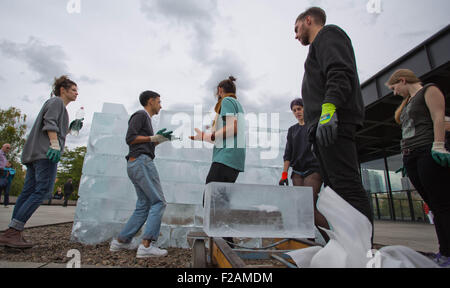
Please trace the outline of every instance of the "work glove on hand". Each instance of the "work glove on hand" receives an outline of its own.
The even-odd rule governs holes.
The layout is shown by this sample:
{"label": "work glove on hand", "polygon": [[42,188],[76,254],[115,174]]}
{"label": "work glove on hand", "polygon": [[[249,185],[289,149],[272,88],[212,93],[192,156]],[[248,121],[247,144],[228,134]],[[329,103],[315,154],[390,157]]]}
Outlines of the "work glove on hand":
{"label": "work glove on hand", "polygon": [[69,126],[69,130],[76,131],[80,131],[83,126],[83,122],[84,118],[80,119],[77,119],[72,121]]}
{"label": "work glove on hand", "polygon": [[444,142],[434,142],[431,151],[432,156],[435,162],[444,167],[450,167],[450,153],[446,150]]}
{"label": "work glove on hand", "polygon": [[402,167],[395,171],[395,173],[403,172],[402,173],[402,177],[406,177],[407,175],[406,167]]}
{"label": "work glove on hand", "polygon": [[58,163],[61,157],[61,155],[60,148],[58,140],[50,140],[50,146],[46,155],[48,159],[52,161],[54,163]]}
{"label": "work glove on hand", "polygon": [[205,141],[210,143],[214,143],[214,140],[212,140],[212,133],[208,133],[204,132],[197,128],[195,128],[195,132],[198,133],[194,136],[189,136],[190,139],[196,141]]}
{"label": "work glove on hand", "polygon": [[337,140],[338,136],[338,120],[336,112],[336,108],[334,104],[328,103],[322,104],[322,114],[320,118],[316,134],[316,139],[319,145],[326,147],[333,144]]}
{"label": "work glove on hand", "polygon": [[289,186],[288,179],[288,174],[287,172],[283,172],[282,175],[282,177],[280,181],[279,180],[279,185],[282,186]]}
{"label": "work glove on hand", "polygon": [[167,129],[165,128],[160,130],[159,130],[155,136],[150,136],[150,137],[151,142],[159,143],[163,143],[164,142],[169,141],[172,139],[172,135],[173,131],[166,131]]}

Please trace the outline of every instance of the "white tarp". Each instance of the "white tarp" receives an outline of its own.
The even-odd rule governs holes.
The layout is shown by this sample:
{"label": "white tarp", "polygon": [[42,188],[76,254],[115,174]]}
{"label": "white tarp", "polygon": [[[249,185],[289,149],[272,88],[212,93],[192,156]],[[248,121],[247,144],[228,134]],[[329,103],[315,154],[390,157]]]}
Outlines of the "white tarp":
{"label": "white tarp", "polygon": [[305,268],[439,268],[439,266],[430,259],[415,251],[407,247],[401,246],[390,246],[384,247],[379,250],[372,250],[371,246],[372,226],[368,219],[344,200],[331,189],[328,187],[321,191],[317,206],[318,210],[325,216],[330,226],[330,230],[324,229],[331,239],[324,247],[314,247],[297,250],[287,253],[295,262],[298,267]]}

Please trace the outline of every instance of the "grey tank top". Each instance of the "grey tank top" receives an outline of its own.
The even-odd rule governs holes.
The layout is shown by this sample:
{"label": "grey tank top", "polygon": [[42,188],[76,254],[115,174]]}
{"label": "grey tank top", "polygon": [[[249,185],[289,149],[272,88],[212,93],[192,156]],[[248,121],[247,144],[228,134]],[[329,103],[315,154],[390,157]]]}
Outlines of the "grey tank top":
{"label": "grey tank top", "polygon": [[400,117],[402,128],[402,132],[401,149],[415,149],[427,145],[431,145],[434,141],[434,135],[433,122],[428,108],[425,101],[425,93],[428,88],[436,85],[431,83],[424,86],[409,102],[404,108]]}

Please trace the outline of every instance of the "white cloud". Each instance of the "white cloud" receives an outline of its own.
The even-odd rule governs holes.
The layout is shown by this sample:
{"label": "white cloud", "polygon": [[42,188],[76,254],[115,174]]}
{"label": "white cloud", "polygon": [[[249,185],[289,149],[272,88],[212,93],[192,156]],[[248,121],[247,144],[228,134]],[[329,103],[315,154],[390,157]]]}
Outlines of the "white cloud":
{"label": "white cloud", "polygon": [[169,24],[185,30],[192,34],[191,49],[191,56],[198,61],[203,61],[208,59],[211,55],[211,44],[213,41],[213,35],[212,30],[215,24],[214,15],[218,13],[217,6],[217,0],[185,0],[181,1],[177,0],[141,0],[141,10],[149,21],[167,21]]}
{"label": "white cloud", "polygon": [[39,77],[34,81],[37,82],[48,83],[57,75],[67,74],[67,66],[65,62],[68,58],[61,47],[56,45],[47,45],[42,41],[34,37],[30,37],[27,43],[17,43],[3,39],[0,43],[0,49],[6,56],[20,60],[25,62],[32,71],[36,73]]}

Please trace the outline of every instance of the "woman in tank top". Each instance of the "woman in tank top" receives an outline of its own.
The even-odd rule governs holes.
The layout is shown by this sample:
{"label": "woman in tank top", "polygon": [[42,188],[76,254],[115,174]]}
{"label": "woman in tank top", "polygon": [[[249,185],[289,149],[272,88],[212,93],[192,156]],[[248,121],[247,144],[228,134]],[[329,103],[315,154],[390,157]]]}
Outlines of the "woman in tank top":
{"label": "woman in tank top", "polygon": [[396,95],[402,96],[404,100],[395,113],[395,121],[402,126],[402,136],[401,147],[403,155],[403,162],[408,176],[414,186],[435,216],[435,227],[439,244],[439,253],[435,255],[434,259],[440,266],[450,266],[450,154],[445,147],[445,97],[436,85],[432,84],[422,85],[420,81],[411,70],[401,69],[395,72],[386,84]]}

